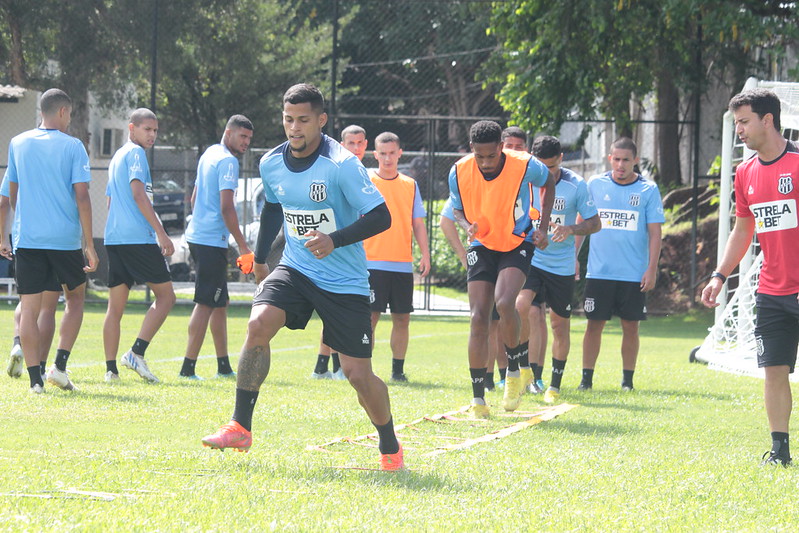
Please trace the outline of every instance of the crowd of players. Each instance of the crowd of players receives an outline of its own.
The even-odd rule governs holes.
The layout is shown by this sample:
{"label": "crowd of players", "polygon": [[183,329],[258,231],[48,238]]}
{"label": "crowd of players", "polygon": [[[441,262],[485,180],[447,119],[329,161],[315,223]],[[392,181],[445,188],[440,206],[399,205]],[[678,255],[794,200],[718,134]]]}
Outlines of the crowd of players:
{"label": "crowd of players", "polygon": [[[211,328],[217,359],[217,377],[237,380],[232,420],[201,440],[207,447],[245,451],[252,445],[252,413],[270,366],[270,341],[281,328],[303,329],[315,311],[323,322],[322,339],[313,379],[348,379],[378,433],[381,469],[395,470],[404,466],[403,450],[394,432],[387,386],[372,370],[371,359],[375,329],[382,313],[391,312],[392,381],[407,381],[404,365],[408,344],[414,280],[413,239],[420,246],[419,275],[426,276],[431,268],[424,209],[417,182],[397,170],[402,150],[400,137],[387,131],[374,138],[374,156],[379,167],[368,172],[361,162],[367,147],[366,132],[356,125],[343,130],[341,144],[322,133],[327,121],[322,94],[313,85],[297,84],[284,93],[282,115],[287,141],[264,155],[259,167],[266,197],[256,249],[251,251],[239,228],[235,205],[240,156],[249,148],[254,126],[243,114],[229,118],[221,142],[208,148],[200,158],[192,199],[193,215],[185,233],[196,267],[195,306],[190,319],[185,356],[179,376],[198,381],[195,366],[207,329]],[[629,137],[612,142],[608,158],[611,170],[586,180],[564,166],[560,142],[550,135],[536,138],[529,154],[526,134],[518,128],[503,129],[493,121],[479,121],[470,128],[470,152],[454,164],[448,178],[450,194],[439,219],[442,231],[465,267],[471,316],[468,349],[472,416],[485,419],[492,414],[484,392],[494,388],[493,365],[498,364],[505,411],[516,411],[526,390],[541,395],[546,403],[557,403],[570,346],[570,321],[580,247],[586,235],[591,235],[582,305],[587,319],[580,390],[591,390],[604,325],[615,314],[622,323],[622,391],[631,391],[639,346],[638,323],[646,318],[645,294],[655,286],[664,216],[658,186],[637,172],[637,147]],[[5,227],[10,208],[14,206],[13,244],[0,237],[0,254],[15,257],[20,304],[15,315],[18,329],[7,372],[18,378],[27,367],[32,393],[43,393],[45,381],[62,389],[75,390],[66,368],[82,319],[87,273],[97,269],[98,259],[92,240],[89,160],[82,142],[66,134],[72,105],[65,92],[53,88],[41,96],[42,125],[11,140],[8,166],[0,191],[0,227]],[[130,117],[128,142],[114,155],[109,168],[105,241],[109,265],[109,302],[103,330],[107,382],[120,380],[116,362],[120,339],[120,323],[132,284],[146,282],[155,295],[137,337],[120,362],[149,382],[159,382],[146,363],[145,352],[176,301],[165,258],[175,250],[152,206],[152,182],[145,153],[155,142],[159,124],[153,111],[138,108]],[[254,274],[258,284],[237,373],[229,365],[227,331],[227,246],[231,235],[240,249],[239,267]],[[55,308],[62,287],[66,302],[54,365],[45,367],[55,328]],[[282,227],[286,243],[279,265],[270,273],[265,258]],[[542,380],[547,340],[546,307],[552,330],[552,372],[548,388]],[[777,460],[787,463],[787,420],[775,439]]]}

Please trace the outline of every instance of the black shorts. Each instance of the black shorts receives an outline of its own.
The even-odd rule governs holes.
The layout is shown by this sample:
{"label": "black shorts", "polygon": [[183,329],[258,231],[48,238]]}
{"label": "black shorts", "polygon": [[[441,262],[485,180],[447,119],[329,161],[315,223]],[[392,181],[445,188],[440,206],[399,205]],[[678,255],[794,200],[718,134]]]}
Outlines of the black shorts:
{"label": "black shorts", "polygon": [[623,320],[634,321],[646,320],[646,295],[641,290],[640,282],[622,281],[588,278],[585,285],[585,291],[584,310],[587,318],[591,320],[607,321],[611,319],[614,314]]}
{"label": "black shorts", "polygon": [[195,265],[195,287],[194,302],[211,307],[227,307],[229,297],[227,283],[227,248],[216,247],[192,243],[189,243],[190,252]]}
{"label": "black shorts", "polygon": [[106,245],[109,263],[108,274],[108,288],[124,284],[130,289],[135,283],[148,283],[159,284],[171,281],[169,267],[157,244],[130,244],[128,245]]}
{"label": "black shorts", "polygon": [[467,282],[474,281],[487,281],[495,284],[500,271],[509,267],[515,267],[521,270],[527,276],[534,251],[534,245],[524,240],[518,247],[507,252],[492,251],[484,246],[470,246],[466,254],[467,262]]}
{"label": "black shorts", "polygon": [[36,294],[46,291],[60,291],[63,284],[71,291],[87,281],[86,274],[83,269],[85,262],[82,250],[56,250],[20,248],[15,251],[16,265],[15,274],[18,294]]}
{"label": "black shorts", "polygon": [[388,305],[392,313],[413,313],[413,273],[407,273],[370,269],[369,272],[370,294],[371,311],[385,313]]}
{"label": "black shorts", "polygon": [[294,269],[279,264],[257,288],[253,301],[253,306],[267,304],[280,308],[286,313],[286,326],[290,329],[304,329],[315,310],[323,323],[323,342],[334,351],[353,357],[370,358],[372,353],[371,311],[368,297],[364,295],[331,293],[320,288],[306,276]]}
{"label": "black shorts", "polygon": [[574,275],[567,276],[554,274],[539,268],[531,266],[530,272],[522,290],[530,290],[535,293],[535,297],[532,303],[538,306],[545,302],[555,313],[564,318],[570,318],[571,314],[571,304],[574,291],[575,282]]}
{"label": "black shorts", "polygon": [[793,374],[797,357],[797,349],[799,345],[799,304],[796,294],[780,296],[761,294],[757,294],[756,300],[757,312],[757,322],[754,333],[757,345],[757,351],[758,367],[765,367],[787,365]]}

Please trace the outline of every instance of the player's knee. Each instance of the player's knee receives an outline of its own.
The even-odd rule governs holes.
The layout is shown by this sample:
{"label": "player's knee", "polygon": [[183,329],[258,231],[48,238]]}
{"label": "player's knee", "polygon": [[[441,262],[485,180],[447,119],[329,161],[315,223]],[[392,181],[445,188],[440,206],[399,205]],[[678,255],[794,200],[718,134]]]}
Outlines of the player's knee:
{"label": "player's knee", "polygon": [[176,301],[176,296],[174,291],[169,291],[156,295],[156,304],[159,306],[163,306],[171,309],[175,305]]}
{"label": "player's knee", "polygon": [[500,299],[496,301],[496,305],[497,313],[502,317],[513,317],[516,312],[516,303],[515,299]]}
{"label": "player's knee", "polygon": [[392,322],[395,327],[408,328],[410,321],[410,313],[398,313],[396,314],[392,314]]}

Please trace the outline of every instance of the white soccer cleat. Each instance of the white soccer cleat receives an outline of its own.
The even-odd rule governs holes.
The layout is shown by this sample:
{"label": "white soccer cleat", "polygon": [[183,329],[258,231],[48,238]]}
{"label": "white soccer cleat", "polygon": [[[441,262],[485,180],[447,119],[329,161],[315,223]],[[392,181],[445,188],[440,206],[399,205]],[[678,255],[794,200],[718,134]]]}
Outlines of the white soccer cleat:
{"label": "white soccer cleat", "polygon": [[104,381],[107,383],[119,383],[121,380],[118,374],[115,374],[115,373],[111,371],[107,371],[104,377]]}
{"label": "white soccer cleat", "polygon": [[332,373],[332,379],[334,380],[338,380],[343,381],[347,380],[346,376],[344,375],[342,367],[341,369],[340,367],[337,371]]}
{"label": "white soccer cleat", "polygon": [[8,375],[13,378],[19,378],[22,374],[24,366],[24,358],[22,349],[20,344],[15,344],[11,349],[7,370]]}
{"label": "white soccer cleat", "polygon": [[160,383],[159,379],[150,371],[144,358],[136,354],[129,350],[129,351],[124,354],[121,359],[121,365],[135,371],[143,379],[152,383]]}
{"label": "white soccer cleat", "polygon": [[314,371],[310,376],[311,379],[320,380],[332,380],[333,378],[333,373],[329,371],[322,373],[321,374]]}
{"label": "white soccer cleat", "polygon": [[33,394],[40,394],[44,393],[44,389],[42,385],[37,384],[30,388],[30,392]]}
{"label": "white soccer cleat", "polygon": [[63,390],[76,391],[77,389],[70,379],[67,371],[60,371],[54,364],[48,371],[46,375],[46,381],[57,387],[61,388]]}

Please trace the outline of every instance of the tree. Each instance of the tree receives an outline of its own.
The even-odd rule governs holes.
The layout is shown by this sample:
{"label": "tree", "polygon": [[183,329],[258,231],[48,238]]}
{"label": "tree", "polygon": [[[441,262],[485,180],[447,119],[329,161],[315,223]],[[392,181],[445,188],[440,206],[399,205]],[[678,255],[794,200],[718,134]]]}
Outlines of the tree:
{"label": "tree", "polygon": [[[797,39],[796,4],[775,1],[679,0],[618,0],[612,4],[606,1],[565,0],[560,2],[522,0],[517,2],[496,2],[493,8],[491,32],[504,42],[501,50],[486,67],[489,79],[503,85],[498,98],[520,126],[536,131],[557,131],[566,118],[590,120],[606,117],[615,120],[618,134],[630,134],[632,130],[630,103],[655,92],[658,103],[655,117],[672,122],[660,129],[659,165],[663,182],[679,182],[679,151],[677,119],[690,108],[679,103],[692,97],[696,90],[704,94],[713,78],[732,77],[738,87],[746,72],[763,69],[769,59],[784,51],[784,43]],[[758,57],[750,53],[756,48],[765,52]],[[701,61],[696,60],[701,48]]]}

